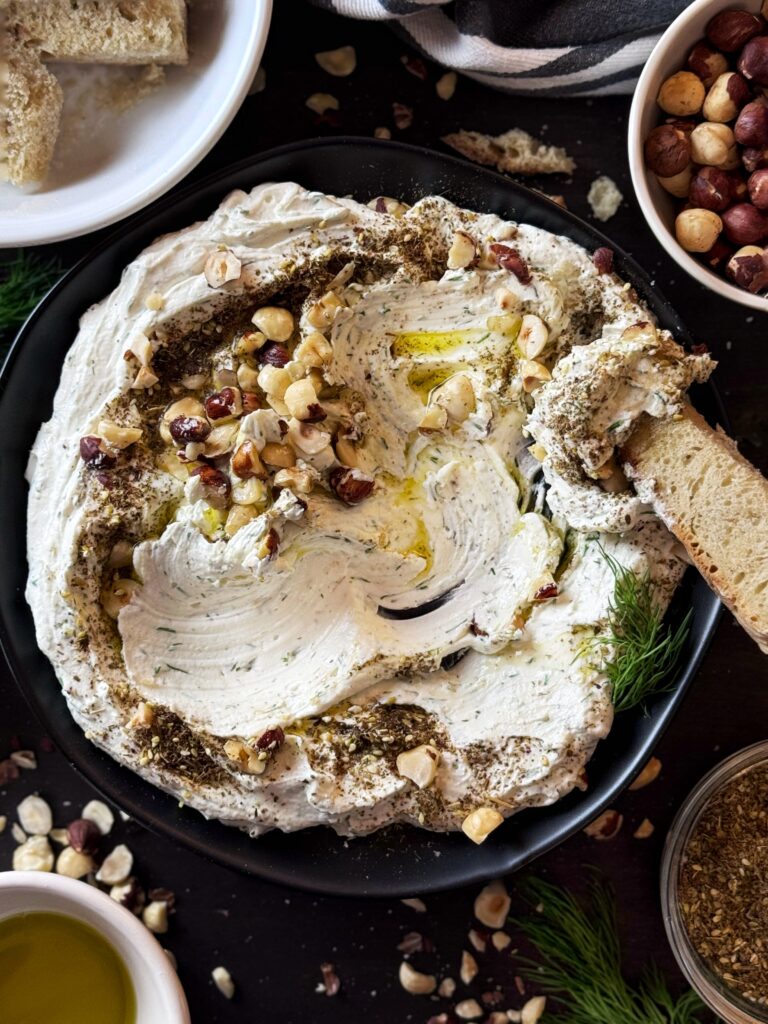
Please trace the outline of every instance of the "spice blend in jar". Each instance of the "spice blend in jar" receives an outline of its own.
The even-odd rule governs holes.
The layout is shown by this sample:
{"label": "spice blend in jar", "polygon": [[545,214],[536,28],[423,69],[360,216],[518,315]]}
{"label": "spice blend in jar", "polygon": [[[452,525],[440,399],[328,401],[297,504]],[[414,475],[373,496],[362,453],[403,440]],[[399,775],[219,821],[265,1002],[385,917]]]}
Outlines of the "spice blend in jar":
{"label": "spice blend in jar", "polygon": [[732,990],[744,999],[760,1005],[768,1005],[768,764],[762,762],[736,775],[715,792],[700,815],[689,837],[680,869],[678,894],[681,916],[692,946],[709,968]]}

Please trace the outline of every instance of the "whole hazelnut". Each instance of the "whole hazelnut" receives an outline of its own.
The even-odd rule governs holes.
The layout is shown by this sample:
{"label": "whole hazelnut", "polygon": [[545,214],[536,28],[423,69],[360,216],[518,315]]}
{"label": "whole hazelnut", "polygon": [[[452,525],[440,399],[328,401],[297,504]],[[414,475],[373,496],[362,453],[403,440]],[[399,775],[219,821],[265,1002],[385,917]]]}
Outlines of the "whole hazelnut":
{"label": "whole hazelnut", "polygon": [[757,293],[768,289],[768,253],[760,247],[753,245],[748,245],[738,250],[729,260],[726,267],[726,274],[736,285],[753,293]]}
{"label": "whole hazelnut", "polygon": [[690,136],[691,156],[694,162],[723,169],[729,169],[738,165],[739,158],[733,130],[725,124],[708,122],[703,122],[694,129]]}
{"label": "whole hazelnut", "polygon": [[688,195],[691,204],[695,207],[699,207],[717,212],[727,209],[733,199],[733,187],[731,175],[717,167],[701,167],[692,178]]}
{"label": "whole hazelnut", "polygon": [[687,198],[692,177],[692,165],[689,165],[676,175],[665,177],[657,175],[657,179],[660,185],[668,192],[672,195],[678,198]]}
{"label": "whole hazelnut", "polygon": [[762,98],[746,104],[741,111],[734,126],[734,135],[737,142],[748,147],[763,147],[768,146],[768,105]]}
{"label": "whole hazelnut", "polygon": [[700,78],[691,71],[679,71],[671,76],[662,83],[657,98],[657,102],[661,109],[670,114],[678,116],[686,116],[695,114],[701,109],[706,93],[704,85]]}
{"label": "whole hazelnut", "polygon": [[768,168],[754,171],[747,182],[747,187],[750,200],[755,207],[762,211],[768,211]]}
{"label": "whole hazelnut", "polygon": [[764,167],[768,167],[768,148],[763,148],[747,147],[742,152],[742,162],[746,170],[751,173],[756,170]]}
{"label": "whole hazelnut", "polygon": [[675,229],[677,240],[686,251],[705,253],[712,249],[723,227],[723,222],[716,212],[699,208],[691,208],[682,211],[677,217],[675,223]]}
{"label": "whole hazelnut", "polygon": [[709,90],[703,104],[703,114],[706,120],[713,122],[727,122],[733,120],[737,115],[742,106],[748,102],[752,95],[749,85],[743,77],[735,72],[728,71],[718,77]]}
{"label": "whole hazelnut", "polygon": [[764,238],[768,232],[768,221],[762,213],[749,203],[738,203],[723,213],[722,221],[727,238],[737,245],[755,244]]}
{"label": "whole hazelnut", "polygon": [[768,86],[768,36],[758,36],[747,43],[738,59],[738,70],[745,78],[763,86]]}
{"label": "whole hazelnut", "polygon": [[661,125],[652,130],[645,141],[644,152],[646,162],[650,170],[663,177],[669,177],[677,174],[684,170],[690,162],[691,147],[684,132],[670,125]]}
{"label": "whole hazelnut", "polygon": [[703,39],[693,47],[688,56],[687,61],[688,68],[701,79],[706,88],[710,87],[718,76],[724,73],[728,68],[727,58]]}
{"label": "whole hazelnut", "polygon": [[711,19],[706,28],[706,35],[710,42],[718,49],[727,53],[738,51],[742,47],[762,30],[762,22],[758,16],[742,10],[728,9],[720,12]]}

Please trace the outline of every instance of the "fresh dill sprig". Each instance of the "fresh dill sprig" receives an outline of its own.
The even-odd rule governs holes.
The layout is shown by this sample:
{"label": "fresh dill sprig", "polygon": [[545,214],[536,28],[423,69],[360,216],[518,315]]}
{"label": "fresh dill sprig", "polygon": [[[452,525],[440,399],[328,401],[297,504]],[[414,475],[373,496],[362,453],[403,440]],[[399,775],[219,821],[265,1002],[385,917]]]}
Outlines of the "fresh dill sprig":
{"label": "fresh dill sprig", "polygon": [[612,702],[617,713],[645,704],[649,697],[670,690],[674,683],[673,672],[690,629],[692,611],[688,612],[675,631],[663,623],[664,611],[654,598],[654,587],[648,570],[641,577],[618,562],[597,544],[615,579],[613,598],[609,605],[609,632],[594,639],[593,645],[603,650],[605,659],[604,669],[611,687]]}
{"label": "fresh dill sprig", "polygon": [[524,959],[523,974],[563,1010],[556,1019],[563,1024],[702,1024],[704,1007],[694,992],[690,989],[676,999],[671,995],[661,974],[654,965],[634,987],[623,978],[614,899],[611,889],[598,879],[593,879],[583,902],[565,889],[536,878],[531,878],[522,883],[522,893],[536,911],[514,922],[538,952],[538,960]]}
{"label": "fresh dill sprig", "polygon": [[7,331],[20,325],[61,275],[62,269],[60,262],[56,259],[45,260],[40,257],[20,249],[11,260],[0,268],[0,332]]}

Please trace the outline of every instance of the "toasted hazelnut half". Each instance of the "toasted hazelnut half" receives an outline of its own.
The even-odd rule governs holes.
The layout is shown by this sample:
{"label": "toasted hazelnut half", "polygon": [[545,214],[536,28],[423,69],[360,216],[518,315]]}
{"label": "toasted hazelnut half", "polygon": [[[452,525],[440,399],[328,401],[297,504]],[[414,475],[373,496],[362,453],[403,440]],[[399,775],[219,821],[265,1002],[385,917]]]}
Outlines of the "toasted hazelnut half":
{"label": "toasted hazelnut half", "polygon": [[434,992],[437,986],[437,980],[434,975],[425,974],[417,971],[406,961],[402,961],[399,968],[398,975],[401,986],[409,993],[415,995],[429,995]]}
{"label": "toasted hazelnut half", "polygon": [[396,761],[398,773],[416,784],[419,789],[425,789],[432,785],[436,776],[440,755],[438,750],[430,744],[423,744],[410,750],[401,752],[398,756]]}
{"label": "toasted hazelnut half", "polygon": [[268,341],[284,342],[290,339],[294,329],[294,316],[289,310],[278,307],[269,306],[258,309],[252,316],[252,322]]}
{"label": "toasted hazelnut half", "polygon": [[469,813],[462,822],[462,832],[476,844],[480,844],[497,828],[503,823],[504,819],[498,810],[488,807],[479,807]]}
{"label": "toasted hazelnut half", "polygon": [[483,888],[477,897],[474,904],[474,913],[476,918],[488,928],[499,929],[504,925],[508,917],[511,901],[508,893],[502,881],[497,880],[490,883]]}

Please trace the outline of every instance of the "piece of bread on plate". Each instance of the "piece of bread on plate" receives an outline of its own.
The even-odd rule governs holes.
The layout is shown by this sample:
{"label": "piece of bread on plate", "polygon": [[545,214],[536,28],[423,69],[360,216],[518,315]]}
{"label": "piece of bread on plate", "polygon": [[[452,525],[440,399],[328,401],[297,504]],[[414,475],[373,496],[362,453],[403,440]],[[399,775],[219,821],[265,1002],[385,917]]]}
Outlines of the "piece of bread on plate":
{"label": "piece of bread on plate", "polygon": [[553,173],[571,174],[575,168],[575,162],[564,149],[544,144],[521,129],[513,128],[498,136],[490,136],[479,132],[463,130],[443,137],[442,141],[469,159],[480,164],[494,167],[501,172],[526,175]]}
{"label": "piece of bread on plate", "polygon": [[0,181],[9,181],[18,186],[42,181],[47,174],[58,134],[63,99],[61,87],[56,79],[41,62],[36,51],[20,41],[14,33],[7,30],[7,25],[0,24],[0,78],[4,95],[0,104]]}
{"label": "piece of bread on plate", "polygon": [[650,503],[690,554],[693,563],[764,652],[768,653],[768,480],[739,453],[734,442],[719,430],[713,430],[693,408],[687,406],[683,417],[665,422],[645,416],[620,452],[624,464],[640,495]]}
{"label": "piece of bread on plate", "polygon": [[40,48],[44,60],[90,63],[141,64],[185,64],[188,59],[186,32],[186,0],[80,0],[76,5],[69,0],[9,0],[9,19],[23,29],[27,39]]}

